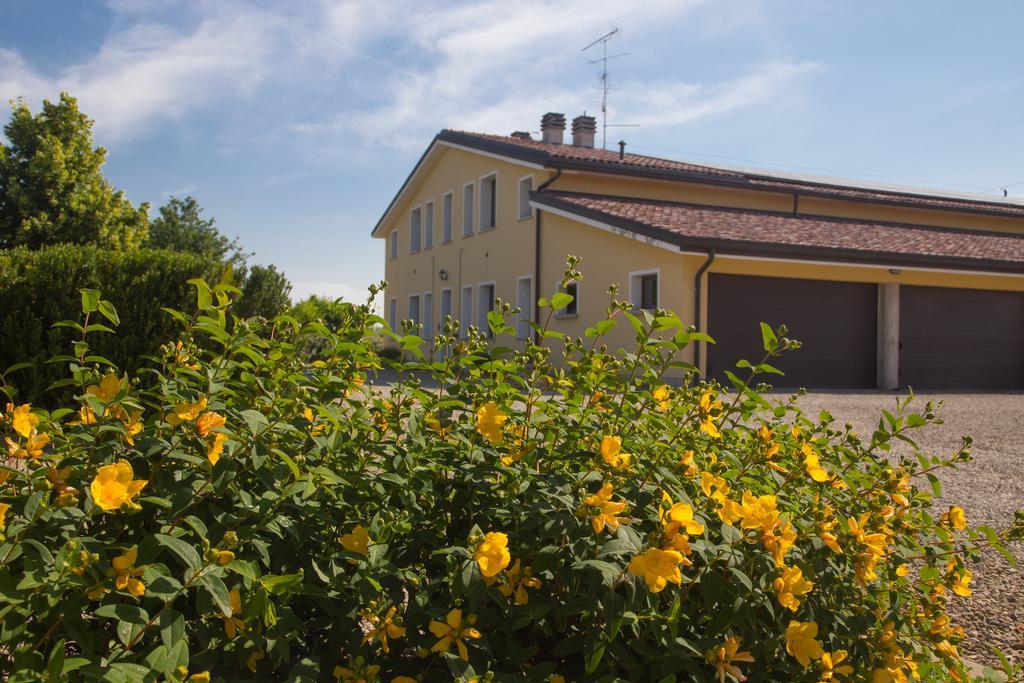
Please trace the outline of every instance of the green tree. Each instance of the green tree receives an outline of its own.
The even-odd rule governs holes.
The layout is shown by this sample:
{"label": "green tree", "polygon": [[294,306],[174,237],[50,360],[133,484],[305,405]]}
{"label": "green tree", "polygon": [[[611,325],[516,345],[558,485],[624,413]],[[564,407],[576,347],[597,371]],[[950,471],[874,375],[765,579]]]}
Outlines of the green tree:
{"label": "green tree", "polygon": [[293,305],[290,314],[302,323],[318,321],[324,323],[330,330],[337,330],[347,319],[351,304],[317,295],[313,295]]}
{"label": "green tree", "polygon": [[120,250],[138,247],[145,241],[148,229],[148,204],[135,206],[106,180],[102,172],[106,149],[93,146],[92,120],[79,110],[76,99],[63,92],[58,102],[44,101],[40,112],[34,115],[24,100],[12,102],[12,117],[4,129],[8,143],[0,145],[0,249],[23,245],[33,248],[59,243],[94,244],[104,248]]}
{"label": "green tree", "polygon": [[203,209],[194,197],[188,196],[182,198],[172,197],[164,206],[160,207],[158,216],[152,220],[146,247],[190,253],[231,263],[237,269],[243,267],[247,256],[237,239],[230,239],[219,231],[214,218],[206,218],[202,217]]}
{"label": "green tree", "polygon": [[271,318],[282,313],[290,307],[291,303],[290,299],[291,285],[283,273],[273,265],[256,265],[241,274],[239,287],[243,291],[233,312],[244,318],[260,315],[267,318]]}

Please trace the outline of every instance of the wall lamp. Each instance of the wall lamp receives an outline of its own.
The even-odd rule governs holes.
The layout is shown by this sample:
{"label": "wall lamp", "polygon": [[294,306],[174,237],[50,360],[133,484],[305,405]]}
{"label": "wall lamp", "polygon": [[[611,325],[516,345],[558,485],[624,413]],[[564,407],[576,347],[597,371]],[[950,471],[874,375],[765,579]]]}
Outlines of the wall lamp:
{"label": "wall lamp", "polygon": [[438,276],[441,281],[447,281],[448,279],[448,274],[447,270],[443,269],[442,269],[438,272]]}

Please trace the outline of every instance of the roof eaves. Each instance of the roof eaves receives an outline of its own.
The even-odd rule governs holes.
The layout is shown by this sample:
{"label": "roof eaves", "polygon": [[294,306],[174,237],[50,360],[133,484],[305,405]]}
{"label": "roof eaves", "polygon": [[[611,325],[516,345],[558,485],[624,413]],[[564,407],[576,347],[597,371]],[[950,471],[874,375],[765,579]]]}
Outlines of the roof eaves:
{"label": "roof eaves", "polygon": [[412,180],[439,140],[440,135],[435,135],[431,142],[416,163],[400,187],[398,191],[392,199],[371,231],[371,237],[375,237],[377,232]]}
{"label": "roof eaves", "polygon": [[682,251],[690,249],[705,251],[713,248],[720,255],[784,258],[893,267],[915,267],[938,269],[955,269],[1024,275],[1024,266],[1018,262],[965,257],[949,257],[841,248],[820,247],[716,238],[687,237],[658,226],[626,218],[588,207],[545,193],[531,192],[531,201],[614,227],[675,244]]}

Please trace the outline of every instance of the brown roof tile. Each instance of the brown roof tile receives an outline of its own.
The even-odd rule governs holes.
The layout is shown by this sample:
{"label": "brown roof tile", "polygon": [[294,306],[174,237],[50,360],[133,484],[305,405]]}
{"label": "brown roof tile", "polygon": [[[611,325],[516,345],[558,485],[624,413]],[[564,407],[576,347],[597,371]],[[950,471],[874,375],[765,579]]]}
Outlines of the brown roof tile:
{"label": "brown roof tile", "polygon": [[812,253],[819,258],[839,260],[881,258],[884,262],[930,263],[1018,272],[1024,272],[1024,235],[1015,235],[922,226],[700,206],[670,202],[549,191],[533,195],[538,202],[652,236],[685,246],[716,246],[725,252],[766,251],[806,258]]}
{"label": "brown roof tile", "polygon": [[475,147],[547,165],[583,165],[600,172],[627,172],[645,174],[671,174],[685,176],[694,181],[722,182],[757,189],[780,192],[793,192],[945,210],[968,211],[1024,218],[1024,205],[981,198],[963,198],[940,194],[930,194],[926,191],[901,191],[827,182],[814,182],[799,178],[786,178],[778,175],[722,168],[630,153],[620,158],[618,151],[545,143],[533,139],[449,130],[443,130],[439,139]]}

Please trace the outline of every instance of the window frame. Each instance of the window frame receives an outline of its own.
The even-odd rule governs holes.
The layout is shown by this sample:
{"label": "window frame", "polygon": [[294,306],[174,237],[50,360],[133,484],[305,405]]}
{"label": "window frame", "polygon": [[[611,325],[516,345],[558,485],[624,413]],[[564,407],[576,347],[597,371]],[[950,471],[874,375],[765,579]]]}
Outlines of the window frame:
{"label": "window frame", "polygon": [[423,250],[432,249],[434,245],[434,200],[431,199],[424,202],[423,207],[422,219],[423,237]]}
{"label": "window frame", "polygon": [[[531,338],[533,334],[533,330],[527,323],[533,322],[536,301],[532,274],[516,276],[516,305],[521,308],[516,324],[516,339],[523,340]],[[520,283],[525,280],[529,281],[529,285],[530,291],[528,299],[529,303],[525,308],[520,307],[519,301]],[[525,334],[521,334],[524,326],[526,330]]]}
{"label": "window frame", "polygon": [[[575,288],[575,293],[572,294],[573,298],[573,302],[569,305],[573,307],[573,310],[564,309],[560,311],[556,311],[554,315],[556,319],[573,319],[579,317],[580,287],[580,281],[577,280],[566,283]],[[557,288],[559,292],[567,291],[563,289],[560,282]]]}
{"label": "window frame", "polygon": [[[477,291],[476,299],[477,325],[486,338],[494,338],[493,334],[487,320],[488,313],[496,309],[497,291],[495,281],[483,281],[478,283],[476,287]],[[490,287],[490,308],[486,311],[483,310],[483,290]]]}
{"label": "window frame", "polygon": [[[442,244],[446,244],[453,241],[454,229],[454,191],[448,191],[442,197]],[[447,222],[445,218],[445,210],[447,207]]]}
{"label": "window frame", "polygon": [[[661,297],[660,286],[661,282],[660,273],[660,268],[653,268],[637,271],[629,272],[629,299],[634,311],[647,310],[654,310],[661,306]],[[642,304],[643,290],[643,278],[652,275],[656,277],[656,281],[655,296],[656,300],[653,308],[643,308]]]}
{"label": "window frame", "polygon": [[[472,326],[473,306],[473,294],[474,286],[470,284],[460,286],[460,300],[459,321],[460,325],[459,334],[460,338],[464,338],[468,337],[468,331],[470,326]],[[466,295],[467,291],[469,295],[468,300],[468,306]]]}
{"label": "window frame", "polygon": [[[534,181],[534,175],[533,173],[520,177],[517,181],[517,220],[522,221],[531,219],[534,214],[534,209],[529,203],[529,192],[533,191]],[[523,190],[523,183],[528,180],[530,184],[529,190],[524,195]],[[522,211],[525,198],[525,202],[526,214]]]}
{"label": "window frame", "polygon": [[[453,303],[453,287],[445,287],[440,289],[438,317],[438,324],[443,325],[445,317],[449,316],[454,318],[453,313],[454,308]],[[446,292],[448,296],[448,310],[446,314],[442,315],[444,307],[444,302]]]}
{"label": "window frame", "polygon": [[[476,200],[478,205],[478,231],[482,233],[496,229],[498,216],[497,207],[498,177],[498,171],[494,170],[480,177],[478,183],[478,195]],[[485,225],[485,208],[484,204],[485,198],[485,184],[490,186],[490,209],[487,213],[490,223]]]}
{"label": "window frame", "polygon": [[397,325],[397,305],[398,297],[390,297],[388,303],[388,322],[393,332],[396,331]]}
{"label": "window frame", "polygon": [[433,291],[428,290],[420,293],[420,313],[422,328],[422,338],[426,340],[432,340],[435,336],[434,332],[435,324],[433,313]]}
{"label": "window frame", "polygon": [[398,242],[399,234],[399,230],[396,228],[390,232],[388,236],[389,246],[390,253],[389,251],[390,260],[397,260],[399,256],[399,246]]}
{"label": "window frame", "polygon": [[[413,321],[414,326],[420,324],[421,320],[421,309],[422,303],[420,293],[414,293],[409,295],[408,294],[407,303],[408,319]],[[415,317],[413,314],[413,300],[416,299]]]}
{"label": "window frame", "polygon": [[410,234],[409,253],[412,254],[418,253],[422,248],[422,227],[423,223],[422,210],[422,205],[417,205],[410,210],[410,217],[409,224]]}
{"label": "window frame", "polygon": [[[474,180],[463,185],[462,202],[463,225],[462,238],[472,237],[475,233],[476,192]],[[468,191],[468,201],[467,198],[467,189]]]}

